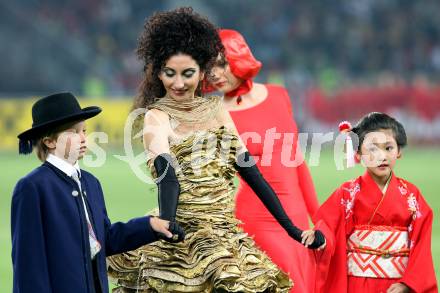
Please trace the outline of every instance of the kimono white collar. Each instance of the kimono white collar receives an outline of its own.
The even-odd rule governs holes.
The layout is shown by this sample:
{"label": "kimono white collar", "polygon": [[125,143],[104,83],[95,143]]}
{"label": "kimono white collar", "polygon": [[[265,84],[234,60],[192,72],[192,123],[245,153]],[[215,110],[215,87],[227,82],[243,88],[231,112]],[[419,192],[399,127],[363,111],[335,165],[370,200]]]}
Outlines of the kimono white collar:
{"label": "kimono white collar", "polygon": [[392,171],[388,179],[387,180],[387,181],[383,189],[382,188],[382,193],[385,194],[388,188],[390,182],[393,175]]}
{"label": "kimono white collar", "polygon": [[78,161],[73,165],[62,159],[52,154],[49,154],[46,160],[46,161],[54,166],[70,177],[72,176],[73,172],[78,172],[79,176],[81,176],[81,173]]}

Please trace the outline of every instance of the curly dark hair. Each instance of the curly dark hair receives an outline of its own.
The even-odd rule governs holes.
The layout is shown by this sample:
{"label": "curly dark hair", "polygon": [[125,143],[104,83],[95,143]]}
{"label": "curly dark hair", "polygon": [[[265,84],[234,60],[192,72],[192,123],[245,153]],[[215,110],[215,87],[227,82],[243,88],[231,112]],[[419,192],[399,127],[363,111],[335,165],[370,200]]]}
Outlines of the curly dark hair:
{"label": "curly dark hair", "polygon": [[[212,68],[218,55],[223,53],[224,50],[216,27],[206,18],[193,11],[192,7],[183,7],[171,11],[161,12],[157,12],[146,21],[144,25],[144,30],[140,36],[137,51],[138,58],[142,60],[144,64],[144,76],[140,88],[139,94],[134,102],[133,109],[144,108],[154,102],[155,99],[163,97],[166,92],[164,87],[158,76],[166,61],[172,56],[180,53],[189,55],[196,61],[202,71],[208,74]],[[200,95],[201,91],[196,94]]]}

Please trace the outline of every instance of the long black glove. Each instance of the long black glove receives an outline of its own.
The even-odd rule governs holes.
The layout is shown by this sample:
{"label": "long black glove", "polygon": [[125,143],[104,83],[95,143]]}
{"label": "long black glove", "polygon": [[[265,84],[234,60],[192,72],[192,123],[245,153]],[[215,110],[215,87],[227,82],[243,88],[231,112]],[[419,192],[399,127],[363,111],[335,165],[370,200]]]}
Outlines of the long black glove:
{"label": "long black glove", "polygon": [[163,233],[158,233],[159,238],[174,243],[183,241],[185,237],[185,233],[184,231],[175,220],[176,213],[179,195],[180,193],[180,186],[175,173],[175,170],[171,163],[172,159],[171,155],[165,153],[157,156],[154,161],[154,165],[157,175],[156,183],[158,187],[159,217],[159,218],[170,221],[169,230],[174,236],[171,238],[166,237]]}
{"label": "long black glove", "polygon": [[[303,231],[294,225],[287,215],[274,191],[264,178],[258,169],[252,156],[246,151],[238,156],[235,165],[235,167],[239,174],[247,184],[251,187],[254,192],[260,199],[268,210],[292,238],[301,243],[301,235]],[[315,249],[324,244],[325,239],[321,231],[317,230],[315,233],[315,239],[313,243],[307,247]]]}

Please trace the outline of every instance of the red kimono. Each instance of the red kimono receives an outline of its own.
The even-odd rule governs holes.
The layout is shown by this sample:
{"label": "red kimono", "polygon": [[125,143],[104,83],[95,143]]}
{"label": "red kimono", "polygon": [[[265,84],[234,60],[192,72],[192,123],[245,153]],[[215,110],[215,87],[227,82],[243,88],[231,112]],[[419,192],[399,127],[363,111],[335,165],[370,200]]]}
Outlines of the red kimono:
{"label": "red kimono", "polygon": [[[312,215],[318,210],[318,203],[311,176],[306,164],[302,163],[294,167],[295,158],[302,162],[302,154],[296,152],[297,142],[297,128],[292,113],[289,96],[286,90],[279,86],[267,85],[268,95],[263,102],[251,108],[243,110],[230,112],[232,118],[249,151],[257,161],[257,165],[264,177],[275,191],[288,215],[296,225],[303,229],[309,229],[308,215]],[[284,271],[289,274],[294,283],[293,292],[312,292],[314,284],[314,265],[313,254],[301,244],[291,239],[288,235],[273,217],[246,183],[240,180],[236,201],[236,215],[243,223],[243,227],[246,232],[253,236],[259,247]],[[254,135],[249,137],[249,133]]]}
{"label": "red kimono", "polygon": [[325,234],[327,245],[323,252],[314,252],[318,262],[315,292],[385,292],[393,283],[400,282],[405,284],[415,292],[438,292],[431,252],[431,236],[433,213],[417,187],[393,174],[386,191],[384,195],[367,171],[363,176],[345,183],[334,192],[320,208],[314,218],[316,225],[315,229],[319,229]]}

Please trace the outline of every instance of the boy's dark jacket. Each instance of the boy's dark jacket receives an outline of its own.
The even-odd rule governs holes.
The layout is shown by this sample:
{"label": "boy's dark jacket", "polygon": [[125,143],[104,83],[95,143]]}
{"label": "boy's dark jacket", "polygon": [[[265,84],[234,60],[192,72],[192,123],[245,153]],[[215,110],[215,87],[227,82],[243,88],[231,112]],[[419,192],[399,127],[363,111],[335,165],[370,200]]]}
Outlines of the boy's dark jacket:
{"label": "boy's dark jacket", "polygon": [[[73,196],[74,191],[80,192],[75,182],[61,171],[46,161],[18,182],[13,192],[11,213],[12,255],[14,276],[13,285],[13,292],[50,292],[77,293],[94,292],[88,230],[82,202],[80,196]],[[103,194],[99,181],[88,172],[81,170],[81,183],[89,209],[89,213],[96,236],[102,247],[96,258],[97,268],[102,292],[108,292],[108,284],[105,257],[111,255],[135,249],[143,245],[157,240],[156,236],[149,223],[149,217],[136,218],[126,223],[111,223],[107,215]]]}

